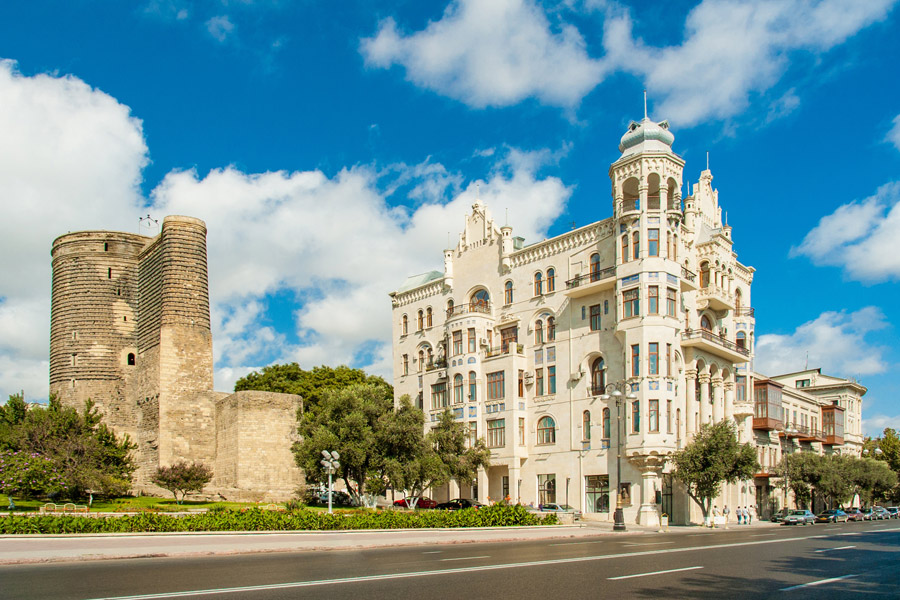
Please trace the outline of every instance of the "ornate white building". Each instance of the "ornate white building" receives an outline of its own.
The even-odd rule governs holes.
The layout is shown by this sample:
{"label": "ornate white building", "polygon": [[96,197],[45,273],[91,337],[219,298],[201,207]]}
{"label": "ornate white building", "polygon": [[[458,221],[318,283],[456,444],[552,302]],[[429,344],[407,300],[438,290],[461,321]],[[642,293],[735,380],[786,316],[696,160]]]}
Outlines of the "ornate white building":
{"label": "ornate white building", "polygon": [[[664,511],[675,524],[696,520],[696,508],[666,473],[665,456],[683,447],[702,423],[734,418],[744,440],[755,439],[752,361],[755,321],[750,302],[754,269],[739,262],[708,169],[702,172],[689,197],[681,199],[683,159],[671,150],[674,139],[667,122],[656,123],[646,118],[630,124],[619,145],[621,156],[610,166],[614,216],[526,247],[509,226],[499,226],[480,199],[473,204],[456,247],[444,251],[444,269],[411,277],[391,295],[393,307],[394,381],[396,398],[408,394],[432,422],[448,407],[469,429],[471,438],[483,437],[491,449],[491,466],[472,488],[434,490],[435,497],[459,495],[533,503],[556,502],[571,504],[591,518],[612,519],[616,488],[622,494],[626,522],[656,524]],[[735,507],[756,503],[752,481],[725,489],[723,503]],[[617,480],[617,448],[621,442],[621,481]],[[610,394],[616,389],[623,392],[618,405]]]}

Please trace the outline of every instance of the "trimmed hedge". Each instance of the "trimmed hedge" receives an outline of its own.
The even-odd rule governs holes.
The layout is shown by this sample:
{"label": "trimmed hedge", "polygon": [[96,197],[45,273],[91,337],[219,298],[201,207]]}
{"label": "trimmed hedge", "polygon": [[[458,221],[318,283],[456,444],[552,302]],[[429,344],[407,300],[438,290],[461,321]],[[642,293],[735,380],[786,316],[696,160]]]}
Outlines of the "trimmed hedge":
{"label": "trimmed hedge", "polygon": [[283,512],[257,509],[225,510],[179,516],[155,513],[108,517],[33,515],[11,515],[0,519],[0,534],[132,533],[141,532],[242,531],[305,531],[432,528],[517,526],[558,524],[555,513],[539,516],[529,512],[523,506],[493,505],[476,509],[454,511],[380,511],[376,512],[364,511],[330,514],[326,512],[302,510]]}

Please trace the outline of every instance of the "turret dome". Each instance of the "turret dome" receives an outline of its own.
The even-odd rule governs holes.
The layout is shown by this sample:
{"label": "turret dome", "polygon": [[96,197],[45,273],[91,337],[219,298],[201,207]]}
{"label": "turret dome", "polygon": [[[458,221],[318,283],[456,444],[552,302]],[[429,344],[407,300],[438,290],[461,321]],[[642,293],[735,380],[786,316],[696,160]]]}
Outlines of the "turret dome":
{"label": "turret dome", "polygon": [[669,130],[669,124],[665,120],[659,123],[655,123],[645,116],[640,123],[632,121],[627,130],[620,140],[619,149],[625,156],[646,151],[657,151],[672,152],[671,147],[675,137]]}

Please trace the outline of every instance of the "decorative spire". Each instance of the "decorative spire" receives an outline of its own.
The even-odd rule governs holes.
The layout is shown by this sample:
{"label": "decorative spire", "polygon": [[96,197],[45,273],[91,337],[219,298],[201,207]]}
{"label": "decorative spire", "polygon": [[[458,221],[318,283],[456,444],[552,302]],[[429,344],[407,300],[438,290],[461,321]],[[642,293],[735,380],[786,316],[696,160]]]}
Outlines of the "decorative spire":
{"label": "decorative spire", "polygon": [[648,119],[647,102],[647,91],[646,88],[643,92],[644,102],[644,119]]}

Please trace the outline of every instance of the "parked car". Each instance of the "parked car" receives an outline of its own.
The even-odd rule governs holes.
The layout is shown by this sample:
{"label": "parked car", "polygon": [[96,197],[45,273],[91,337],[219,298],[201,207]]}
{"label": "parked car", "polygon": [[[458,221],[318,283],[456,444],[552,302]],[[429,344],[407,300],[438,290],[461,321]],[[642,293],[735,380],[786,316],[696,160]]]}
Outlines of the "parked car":
{"label": "parked car", "polygon": [[848,517],[848,521],[863,521],[863,513],[857,508],[853,507],[846,510],[847,515]]}
{"label": "parked car", "polygon": [[880,520],[887,520],[891,518],[891,514],[886,508],[879,506],[872,507],[873,513],[873,518],[876,518]]}
{"label": "parked car", "polygon": [[861,508],[862,518],[864,521],[877,520],[878,516],[874,512],[872,508]]}
{"label": "parked car", "polygon": [[[353,506],[353,501],[350,495],[343,491],[334,491],[332,494],[332,504],[335,506]],[[319,494],[318,498],[318,502],[323,505],[328,505],[328,497],[329,493],[326,491]]]}
{"label": "parked car", "polygon": [[773,515],[770,521],[775,523],[779,523],[783,522],[785,516],[787,516],[792,510],[787,508],[782,508]]}
{"label": "parked car", "polygon": [[900,518],[900,507],[888,507],[886,508],[889,513],[890,513],[892,519],[893,518]]}
{"label": "parked car", "polygon": [[473,508],[477,509],[485,505],[475,500],[469,499],[458,498],[446,502],[437,504],[436,508],[442,510],[459,510],[469,508]]}
{"label": "parked car", "polygon": [[410,497],[398,500],[393,503],[394,507],[411,508],[414,504],[416,508],[423,509],[433,509],[437,507],[437,502],[427,497],[420,497],[417,502],[414,503],[415,497]]}
{"label": "parked car", "polygon": [[815,522],[820,523],[830,523],[847,522],[849,518],[847,513],[839,509],[829,509],[831,510],[826,510],[820,513],[816,516]]}
{"label": "parked car", "polygon": [[575,519],[580,519],[582,516],[582,512],[573,508],[572,506],[566,504],[546,503],[540,506],[539,510],[543,512],[573,513]]}
{"label": "parked car", "polygon": [[799,509],[791,510],[789,514],[785,516],[782,522],[783,525],[796,525],[800,524],[805,525],[811,525],[815,523],[816,517],[811,511]]}

